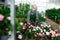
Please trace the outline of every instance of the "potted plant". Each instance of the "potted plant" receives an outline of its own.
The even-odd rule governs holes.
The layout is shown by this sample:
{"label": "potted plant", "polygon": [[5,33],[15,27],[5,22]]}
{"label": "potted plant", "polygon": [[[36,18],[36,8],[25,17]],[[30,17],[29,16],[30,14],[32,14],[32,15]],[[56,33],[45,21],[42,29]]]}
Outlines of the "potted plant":
{"label": "potted plant", "polygon": [[[9,13],[8,10],[9,12],[8,8],[4,7],[6,8],[2,7],[0,7],[0,32],[1,40],[8,40],[8,33],[10,29],[10,22],[7,18],[7,17]],[[8,13],[8,14],[7,15],[7,13]]]}

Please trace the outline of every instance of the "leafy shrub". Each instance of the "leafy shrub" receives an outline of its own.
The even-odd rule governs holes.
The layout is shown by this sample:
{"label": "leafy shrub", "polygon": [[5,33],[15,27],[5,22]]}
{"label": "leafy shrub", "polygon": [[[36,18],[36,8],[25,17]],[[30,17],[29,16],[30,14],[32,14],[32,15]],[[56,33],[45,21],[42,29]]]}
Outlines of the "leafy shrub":
{"label": "leafy shrub", "polygon": [[10,15],[10,9],[6,7],[0,7],[0,14],[2,14],[7,17],[8,16]]}
{"label": "leafy shrub", "polygon": [[47,9],[46,12],[46,16],[50,18],[51,19],[52,19],[57,22],[60,22],[60,9],[56,9],[54,8],[52,9]]}

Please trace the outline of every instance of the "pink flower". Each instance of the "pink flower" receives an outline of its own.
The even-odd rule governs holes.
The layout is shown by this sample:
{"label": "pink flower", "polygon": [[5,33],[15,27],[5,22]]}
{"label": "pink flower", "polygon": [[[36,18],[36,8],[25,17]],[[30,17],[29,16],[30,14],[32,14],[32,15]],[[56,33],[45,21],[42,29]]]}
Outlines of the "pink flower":
{"label": "pink flower", "polygon": [[55,37],[57,35],[53,34],[52,33],[52,37]]}
{"label": "pink flower", "polygon": [[36,26],[33,26],[33,28],[36,28]]}
{"label": "pink flower", "polygon": [[18,35],[18,38],[21,39],[22,39],[22,35]]}
{"label": "pink flower", "polygon": [[44,23],[44,27],[47,27],[47,25],[48,24]]}
{"label": "pink flower", "polygon": [[42,36],[40,37],[45,37],[45,34],[43,33],[38,35]]}
{"label": "pink flower", "polygon": [[60,35],[58,34],[57,32],[56,36]]}
{"label": "pink flower", "polygon": [[54,37],[56,36],[56,32],[52,30],[49,32],[53,35],[51,36]]}
{"label": "pink flower", "polygon": [[35,26],[31,25],[30,24],[29,28],[33,27],[32,28]]}
{"label": "pink flower", "polygon": [[60,36],[60,34],[57,35]]}
{"label": "pink flower", "polygon": [[35,34],[34,33],[34,37],[37,37],[39,35]]}
{"label": "pink flower", "polygon": [[23,29],[26,29],[26,26],[24,24]]}
{"label": "pink flower", "polygon": [[0,21],[3,21],[4,20],[4,16],[0,14]]}
{"label": "pink flower", "polygon": [[41,25],[41,26],[46,27],[48,26],[46,25],[48,24],[44,23],[42,24]]}
{"label": "pink flower", "polygon": [[57,32],[56,36],[60,36],[59,32],[58,34]]}
{"label": "pink flower", "polygon": [[30,21],[29,23],[28,21],[28,25],[31,25]]}
{"label": "pink flower", "polygon": [[50,33],[53,33],[55,31],[51,30],[50,29]]}

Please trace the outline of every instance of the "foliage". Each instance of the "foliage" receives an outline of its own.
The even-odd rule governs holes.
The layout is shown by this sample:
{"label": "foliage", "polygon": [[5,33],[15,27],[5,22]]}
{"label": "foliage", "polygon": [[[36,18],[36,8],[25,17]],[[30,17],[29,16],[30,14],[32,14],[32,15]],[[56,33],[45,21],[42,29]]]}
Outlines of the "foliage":
{"label": "foliage", "polygon": [[46,19],[42,17],[40,13],[38,15],[39,19],[39,22],[45,22]]}
{"label": "foliage", "polygon": [[[37,26],[29,25],[25,23],[24,26],[23,24],[19,33],[20,36],[21,34],[22,39],[21,37],[21,40],[25,39],[26,38],[26,36],[30,39],[36,38],[34,39],[39,40],[41,39],[44,40],[50,40],[51,39],[52,40],[52,38],[55,39],[57,39],[59,36],[60,34],[56,33],[52,28],[51,25],[44,23],[40,24],[40,26]],[[17,37],[20,38],[19,36]],[[57,34],[58,34],[58,35],[57,36]],[[24,38],[24,37],[25,37],[25,38]],[[57,37],[57,38],[56,38],[56,37]]]}
{"label": "foliage", "polygon": [[10,30],[11,24],[10,26],[10,21],[7,19],[8,18],[4,16],[4,20],[0,21],[0,33],[1,31],[0,35],[7,35],[9,30]]}
{"label": "foliage", "polygon": [[47,16],[57,22],[60,22],[60,9],[56,9],[54,8],[52,9],[47,9],[46,12],[46,16]]}
{"label": "foliage", "polygon": [[20,6],[18,8],[16,15],[17,18],[22,18],[20,17],[26,18],[28,12],[30,8],[30,5],[28,4],[20,4]]}
{"label": "foliage", "polygon": [[20,4],[20,6],[18,6],[18,9],[16,13],[16,17],[21,19],[18,20],[25,22],[26,20],[27,22],[27,14],[30,9],[30,5],[28,4]]}
{"label": "foliage", "polygon": [[56,37],[55,38],[54,40],[60,40],[60,36]]}
{"label": "foliage", "polygon": [[5,7],[0,7],[0,14],[2,14],[7,17],[8,16],[10,15],[10,11],[9,8]]}
{"label": "foliage", "polygon": [[22,26],[20,25],[19,20],[16,20],[16,31],[17,31],[21,30]]}
{"label": "foliage", "polygon": [[10,30],[11,24],[10,26],[10,22],[7,17],[8,17],[10,12],[9,8],[5,7],[0,7],[0,35],[7,35],[9,30]]}

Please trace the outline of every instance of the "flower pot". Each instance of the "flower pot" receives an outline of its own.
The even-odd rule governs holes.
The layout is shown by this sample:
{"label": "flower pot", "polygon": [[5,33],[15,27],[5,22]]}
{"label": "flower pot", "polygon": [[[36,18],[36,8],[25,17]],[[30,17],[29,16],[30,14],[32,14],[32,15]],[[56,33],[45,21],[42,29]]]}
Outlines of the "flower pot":
{"label": "flower pot", "polygon": [[1,40],[8,40],[8,35],[2,35],[1,38]]}

